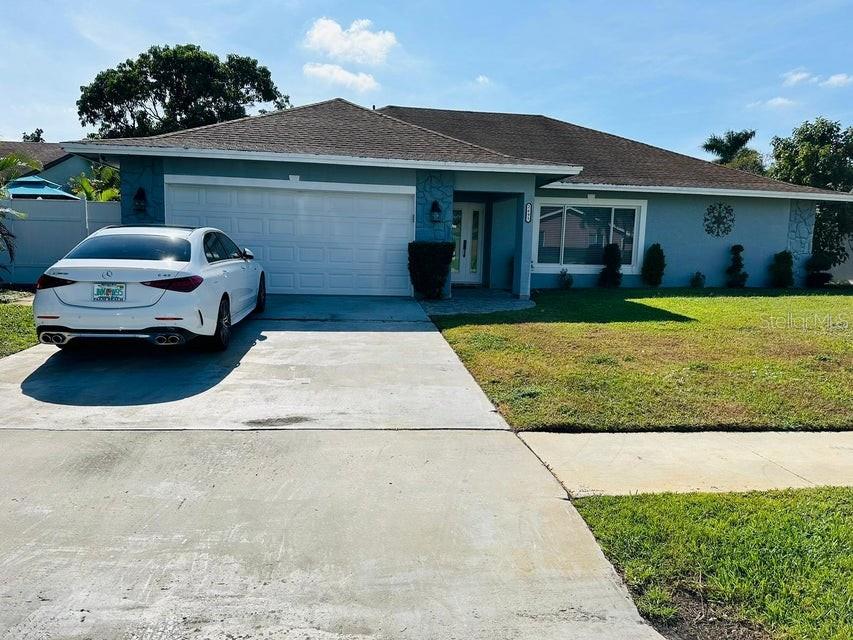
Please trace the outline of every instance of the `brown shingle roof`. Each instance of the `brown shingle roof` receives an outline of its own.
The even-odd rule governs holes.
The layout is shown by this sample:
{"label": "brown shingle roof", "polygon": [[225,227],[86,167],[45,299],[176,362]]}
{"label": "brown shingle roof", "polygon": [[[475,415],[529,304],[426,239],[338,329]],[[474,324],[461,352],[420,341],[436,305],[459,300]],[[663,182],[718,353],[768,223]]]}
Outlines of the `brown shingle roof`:
{"label": "brown shingle roof", "polygon": [[836,192],[794,185],[726,167],[624,138],[539,115],[496,113],[388,106],[379,111],[405,121],[508,154],[556,162],[570,160],[584,167],[580,174],[563,180],[568,183],[632,186],[710,188],[823,194]]}
{"label": "brown shingle roof", "polygon": [[60,160],[70,155],[57,143],[42,143],[11,141],[0,141],[0,158],[12,154],[17,154],[24,155],[37,160],[45,167],[55,163]]}
{"label": "brown shingle roof", "polygon": [[[479,146],[475,143],[456,139],[444,133],[432,131],[341,99],[335,99],[324,102],[151,137],[90,140],[75,143],[95,147],[100,145],[261,152],[448,162],[503,164],[532,164],[529,160]],[[566,164],[536,160],[536,164]]]}

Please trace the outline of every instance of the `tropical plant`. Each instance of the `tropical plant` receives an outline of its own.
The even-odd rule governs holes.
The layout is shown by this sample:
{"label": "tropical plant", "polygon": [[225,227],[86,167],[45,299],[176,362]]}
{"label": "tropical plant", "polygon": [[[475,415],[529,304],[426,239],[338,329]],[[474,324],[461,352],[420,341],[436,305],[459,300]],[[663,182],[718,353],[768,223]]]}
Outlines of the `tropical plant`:
{"label": "tropical plant", "polygon": [[[0,158],[0,201],[9,199],[9,194],[6,188],[7,183],[29,171],[41,169],[41,164],[35,159],[19,154],[11,154]],[[4,222],[12,217],[20,218],[24,215],[12,209],[11,207],[0,205],[0,253],[7,252],[9,256],[9,260],[13,262],[15,255],[15,236]],[[4,266],[0,265],[0,270],[5,270]]]}
{"label": "tropical plant", "polygon": [[250,57],[228,54],[223,62],[216,54],[204,50],[196,45],[187,44],[173,46],[153,46],[133,60],[129,59],[99,73],[89,85],[81,87],[81,97],[76,103],[81,124],[99,126],[98,136],[108,138],[153,135],[240,118],[247,115],[247,107],[271,102],[279,110],[290,106],[289,97],[281,93],[273,82],[269,69]]}
{"label": "tropical plant", "polygon": [[573,285],[574,281],[573,275],[569,273],[567,269],[563,268],[559,273],[558,278],[558,284],[560,289],[565,290],[571,289]]}
{"label": "tropical plant", "polygon": [[730,266],[726,270],[726,286],[730,288],[743,288],[748,278],[748,274],[743,270],[744,262],[742,255],[744,248],[741,244],[735,244],[730,249],[732,257]]}
{"label": "tropical plant", "polygon": [[604,247],[603,256],[603,261],[604,267],[600,273],[598,282],[599,286],[609,288],[615,288],[620,286],[622,281],[621,264],[622,261],[621,250],[618,244],[614,243],[610,243]]}
{"label": "tropical plant", "polygon": [[[795,184],[845,192],[853,192],[853,126],[843,129],[840,122],[819,117],[812,121],[807,121],[793,130],[791,137],[774,137],[771,142],[774,163],[771,168],[772,177]],[[814,229],[813,251],[829,257],[832,266],[840,264],[847,260],[853,247],[853,206],[849,203],[835,203],[825,202],[818,206]]]}
{"label": "tropical plant", "polygon": [[657,287],[661,284],[666,266],[665,255],[659,243],[654,243],[649,248],[645,254],[641,271],[642,280],[649,286]]}
{"label": "tropical plant", "polygon": [[748,130],[736,131],[730,130],[721,135],[711,134],[702,146],[702,149],[717,156],[713,162],[720,164],[728,164],[734,161],[739,153],[747,149],[746,144],[756,136],[756,130]]}
{"label": "tropical plant", "polygon": [[120,175],[118,170],[108,165],[99,165],[93,164],[88,175],[84,173],[70,179],[69,184],[73,193],[89,201],[103,202],[120,200]]}

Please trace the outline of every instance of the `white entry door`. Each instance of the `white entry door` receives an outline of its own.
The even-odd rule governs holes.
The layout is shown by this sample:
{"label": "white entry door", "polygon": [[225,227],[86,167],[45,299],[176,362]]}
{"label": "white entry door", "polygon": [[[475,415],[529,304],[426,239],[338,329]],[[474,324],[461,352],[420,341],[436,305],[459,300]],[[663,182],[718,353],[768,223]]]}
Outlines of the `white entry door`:
{"label": "white entry door", "polygon": [[455,249],[451,265],[451,282],[462,284],[480,284],[482,280],[482,247],[484,232],[485,206],[480,203],[454,203],[453,208],[452,232]]}
{"label": "white entry door", "polygon": [[267,292],[276,293],[410,296],[411,288],[407,265],[407,245],[414,233],[414,197],[410,194],[309,190],[303,191],[291,188],[187,183],[166,183],[166,223],[175,225],[210,226],[223,230],[242,247],[250,248],[265,270]]}

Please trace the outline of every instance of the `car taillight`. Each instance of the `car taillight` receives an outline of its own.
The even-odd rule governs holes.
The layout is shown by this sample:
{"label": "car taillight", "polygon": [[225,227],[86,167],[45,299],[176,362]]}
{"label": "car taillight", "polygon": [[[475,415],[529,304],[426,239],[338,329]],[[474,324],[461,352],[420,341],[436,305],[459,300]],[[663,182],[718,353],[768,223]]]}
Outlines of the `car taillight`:
{"label": "car taillight", "polygon": [[71,280],[43,274],[38,280],[36,284],[36,289],[40,290],[64,286],[74,284],[75,281]]}
{"label": "car taillight", "polygon": [[182,292],[192,292],[203,282],[203,278],[196,275],[191,276],[141,282],[142,285],[173,291]]}

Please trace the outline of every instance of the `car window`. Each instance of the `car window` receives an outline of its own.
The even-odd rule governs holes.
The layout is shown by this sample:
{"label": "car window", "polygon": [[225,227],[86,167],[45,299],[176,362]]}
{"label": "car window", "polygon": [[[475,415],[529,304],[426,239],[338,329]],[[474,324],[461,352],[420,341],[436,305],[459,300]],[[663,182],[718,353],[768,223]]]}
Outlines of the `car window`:
{"label": "car window", "polygon": [[228,258],[242,258],[243,254],[237,245],[227,236],[225,234],[219,233],[217,235],[224,250],[225,254]]}
{"label": "car window", "polygon": [[150,235],[123,233],[118,234],[98,235],[89,237],[67,254],[66,259],[113,259],[190,262],[191,257],[191,244],[186,239],[162,235]]}
{"label": "car window", "polygon": [[226,259],[226,253],[219,240],[217,233],[207,233],[204,238],[204,246],[205,256],[208,262],[212,263]]}

